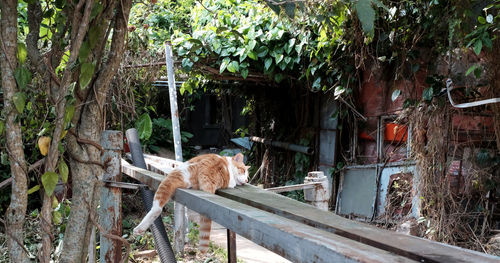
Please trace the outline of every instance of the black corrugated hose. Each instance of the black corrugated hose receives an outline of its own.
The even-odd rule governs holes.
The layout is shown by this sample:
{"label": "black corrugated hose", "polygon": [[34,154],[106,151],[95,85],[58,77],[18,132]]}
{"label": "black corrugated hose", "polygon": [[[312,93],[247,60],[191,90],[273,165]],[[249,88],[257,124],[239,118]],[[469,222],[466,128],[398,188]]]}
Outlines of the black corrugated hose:
{"label": "black corrugated hose", "polygon": [[[154,224],[150,228],[153,235],[156,249],[159,255],[160,259],[162,263],[175,263],[176,261],[175,256],[162,221],[161,216],[154,221]],[[147,169],[137,131],[135,128],[126,130],[126,135],[132,158],[133,165],[139,168]],[[153,201],[154,193],[145,186],[140,188],[142,198],[144,207],[146,212],[149,212],[152,206]]]}

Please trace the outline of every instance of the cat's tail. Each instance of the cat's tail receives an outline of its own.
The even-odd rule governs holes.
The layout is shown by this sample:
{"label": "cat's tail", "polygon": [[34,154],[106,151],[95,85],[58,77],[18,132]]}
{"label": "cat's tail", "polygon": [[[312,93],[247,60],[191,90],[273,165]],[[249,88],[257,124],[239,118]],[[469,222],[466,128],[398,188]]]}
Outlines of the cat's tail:
{"label": "cat's tail", "polygon": [[209,248],[210,237],[211,225],[212,221],[207,217],[200,215],[199,239],[199,252],[203,254],[207,252]]}
{"label": "cat's tail", "polygon": [[177,188],[184,188],[188,185],[184,180],[183,174],[179,171],[173,171],[162,181],[157,190],[154,197],[153,204],[151,209],[138,226],[134,228],[133,233],[136,235],[140,235],[144,233],[152,224],[157,217],[162,213],[162,209],[172,196]]}

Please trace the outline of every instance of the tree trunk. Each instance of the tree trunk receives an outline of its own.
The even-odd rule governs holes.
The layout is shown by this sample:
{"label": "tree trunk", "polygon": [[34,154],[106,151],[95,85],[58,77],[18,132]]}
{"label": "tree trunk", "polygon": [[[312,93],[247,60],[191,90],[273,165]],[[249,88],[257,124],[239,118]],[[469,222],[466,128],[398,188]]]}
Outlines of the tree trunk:
{"label": "tree trunk", "polygon": [[6,232],[8,236],[7,242],[12,262],[29,262],[28,256],[25,252],[23,246],[24,235],[23,228],[27,206],[27,167],[24,154],[21,127],[20,123],[16,118],[18,113],[13,103],[13,96],[18,91],[14,75],[15,68],[17,67],[17,60],[16,56],[17,48],[17,0],[2,0],[0,3],[1,13],[0,38],[1,44],[0,61],[2,73],[2,87],[4,94],[4,109],[6,116],[6,138],[12,177],[13,179],[12,187],[11,202],[6,214]]}
{"label": "tree trunk", "polygon": [[74,114],[80,114],[72,119],[80,120],[75,128],[77,137],[71,135],[68,139],[68,149],[71,159],[70,163],[73,179],[72,184],[73,194],[71,211],[65,234],[63,251],[61,257],[61,262],[82,262],[86,257],[88,243],[85,244],[87,233],[91,228],[88,224],[92,224],[89,219],[89,214],[95,212],[92,207],[94,193],[96,182],[101,179],[103,169],[96,164],[100,159],[101,151],[91,144],[79,144],[77,138],[99,142],[101,133],[104,128],[104,105],[111,81],[118,70],[125,47],[124,43],[127,30],[128,17],[131,6],[131,0],[124,0],[118,2],[110,51],[105,65],[99,70],[99,74],[89,89],[93,89],[82,104],[82,108],[76,110]]}

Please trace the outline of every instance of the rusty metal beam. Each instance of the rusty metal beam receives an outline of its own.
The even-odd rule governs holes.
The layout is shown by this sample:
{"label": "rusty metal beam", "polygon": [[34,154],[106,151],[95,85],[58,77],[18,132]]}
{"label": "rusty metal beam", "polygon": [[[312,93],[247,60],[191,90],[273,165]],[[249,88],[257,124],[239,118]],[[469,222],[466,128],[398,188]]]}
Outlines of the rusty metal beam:
{"label": "rusty metal beam", "polygon": [[[103,228],[107,232],[114,235],[121,236],[122,234],[121,196],[121,188],[112,188],[102,187],[99,214],[99,223]],[[102,162],[107,164],[104,171],[102,180],[121,182],[121,166],[120,162],[121,152],[123,148],[123,136],[121,132],[117,131],[103,131],[100,142],[104,150],[102,156]],[[105,233],[100,233],[100,262],[120,262],[121,258],[121,245],[120,241],[107,238],[103,235]]]}

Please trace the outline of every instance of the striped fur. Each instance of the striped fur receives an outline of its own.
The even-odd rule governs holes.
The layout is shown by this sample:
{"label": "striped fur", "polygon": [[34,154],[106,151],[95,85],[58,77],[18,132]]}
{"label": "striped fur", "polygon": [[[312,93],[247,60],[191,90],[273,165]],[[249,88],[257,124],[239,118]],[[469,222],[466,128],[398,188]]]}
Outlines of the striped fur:
{"label": "striped fur", "polygon": [[[182,164],[170,172],[164,180],[162,181],[155,194],[152,208],[137,227],[132,231],[137,235],[143,234],[161,213],[162,209],[171,198],[177,188],[190,188],[205,191],[214,194],[217,189],[228,188],[233,188],[237,185],[242,185],[247,183],[248,173],[248,167],[243,164],[243,155],[240,153],[232,157],[224,157],[214,154],[208,154],[197,156]],[[199,248],[200,252],[205,253],[208,249],[211,224],[211,220],[205,216],[201,216],[199,234]]]}

